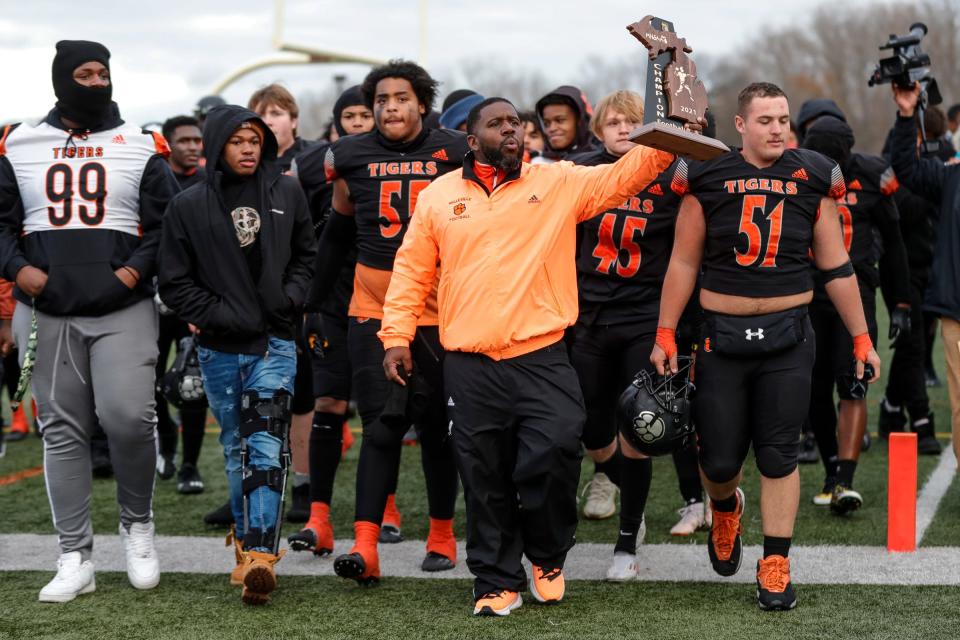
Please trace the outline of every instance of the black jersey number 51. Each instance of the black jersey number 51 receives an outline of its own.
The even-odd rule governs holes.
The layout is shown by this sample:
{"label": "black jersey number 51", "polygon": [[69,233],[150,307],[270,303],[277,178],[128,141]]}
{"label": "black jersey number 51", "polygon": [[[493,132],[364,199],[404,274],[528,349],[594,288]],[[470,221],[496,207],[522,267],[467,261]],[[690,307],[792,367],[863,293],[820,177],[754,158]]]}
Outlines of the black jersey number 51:
{"label": "black jersey number 51", "polygon": [[76,204],[76,211],[82,223],[89,226],[96,226],[103,222],[105,215],[104,201],[106,197],[106,168],[98,162],[91,162],[80,166],[75,175],[72,167],[64,163],[56,163],[49,168],[45,179],[46,195],[51,205],[47,207],[50,224],[54,226],[65,226],[69,224],[74,214],[74,199],[77,195],[85,204]]}

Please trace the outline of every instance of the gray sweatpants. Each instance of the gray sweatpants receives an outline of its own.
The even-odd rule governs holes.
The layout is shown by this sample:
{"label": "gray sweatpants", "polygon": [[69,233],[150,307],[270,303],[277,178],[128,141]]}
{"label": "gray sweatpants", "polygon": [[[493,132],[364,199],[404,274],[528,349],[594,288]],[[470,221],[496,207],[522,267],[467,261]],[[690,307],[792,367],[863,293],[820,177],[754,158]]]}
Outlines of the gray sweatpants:
{"label": "gray sweatpants", "polygon": [[[48,495],[62,553],[78,551],[88,560],[94,543],[90,510],[92,487],[90,439],[98,420],[108,437],[110,455],[116,478],[120,520],[124,525],[151,520],[156,456],[155,431],[156,420],[154,387],[157,350],[158,319],[153,300],[144,300],[129,307],[98,317],[58,316],[37,312],[38,342],[32,385],[44,446],[44,470]],[[22,363],[30,330],[32,308],[18,303],[13,320],[13,331]]]}

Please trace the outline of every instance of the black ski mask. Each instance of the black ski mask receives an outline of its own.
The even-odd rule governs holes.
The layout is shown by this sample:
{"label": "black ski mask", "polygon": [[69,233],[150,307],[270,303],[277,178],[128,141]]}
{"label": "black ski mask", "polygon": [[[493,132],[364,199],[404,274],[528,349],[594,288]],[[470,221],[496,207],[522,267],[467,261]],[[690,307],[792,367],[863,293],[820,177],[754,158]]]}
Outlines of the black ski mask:
{"label": "black ski mask", "polygon": [[56,43],[57,52],[52,64],[52,80],[57,101],[56,106],[63,116],[78,123],[87,128],[95,127],[109,118],[112,98],[112,82],[106,87],[86,87],[73,80],[73,73],[76,68],[87,62],[99,62],[109,69],[110,52],[102,44],[88,41],[71,41],[65,40]]}

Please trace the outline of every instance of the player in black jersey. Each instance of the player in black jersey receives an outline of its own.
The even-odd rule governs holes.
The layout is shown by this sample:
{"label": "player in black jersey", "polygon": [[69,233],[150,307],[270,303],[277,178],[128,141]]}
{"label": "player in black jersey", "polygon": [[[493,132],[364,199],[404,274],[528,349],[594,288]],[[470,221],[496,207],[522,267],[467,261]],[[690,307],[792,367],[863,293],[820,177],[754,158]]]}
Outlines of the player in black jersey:
{"label": "player in black jersey", "polygon": [[452,523],[458,480],[447,435],[446,405],[442,390],[441,357],[435,295],[430,298],[413,346],[417,379],[425,381],[422,392],[412,392],[410,407],[419,407],[421,415],[412,417],[399,393],[403,389],[386,381],[382,372],[384,349],[377,335],[383,315],[383,303],[392,273],[394,256],[399,248],[419,194],[434,178],[460,167],[467,150],[466,137],[461,132],[427,128],[422,121],[434,102],[437,83],[420,67],[410,62],[395,61],[372,70],[361,85],[366,105],[374,111],[376,130],[333,142],[326,155],[326,176],[334,184],[332,210],[321,239],[320,259],[311,302],[323,301],[336,279],[350,246],[357,247],[354,289],[349,308],[348,340],[354,387],[364,433],[358,466],[354,548],[334,561],[337,574],[367,585],[379,581],[377,544],[384,507],[399,465],[401,439],[410,423],[415,421],[420,438],[430,515],[430,530],[423,570],[435,571],[453,568],[457,555]]}
{"label": "player in black jersey", "polygon": [[707,549],[715,572],[728,576],[739,571],[744,497],[739,485],[744,461],[752,444],[761,478],[761,517],[764,535],[764,553],[757,567],[757,597],[761,609],[789,609],[795,606],[788,555],[799,498],[797,450],[801,426],[807,416],[815,340],[806,307],[813,297],[813,279],[809,256],[811,249],[831,300],[851,335],[858,379],[868,363],[878,378],[880,362],[868,333],[854,271],[845,250],[835,202],[846,189],[838,165],[809,149],[785,149],[785,135],[789,127],[789,106],[784,92],[771,83],[754,83],[740,92],[735,123],[744,147],[697,165],[679,161],[671,187],[684,196],[678,217],[674,247],[664,284],[657,338],[650,358],[658,371],[677,370],[675,328],[702,268],[700,303],[704,310],[703,338],[696,365],[697,399],[694,408],[702,474],[713,508],[713,523]]}
{"label": "player in black jersey", "polygon": [[[309,438],[310,516],[304,528],[288,537],[291,549],[312,551],[321,556],[333,553],[334,535],[329,516],[335,475],[343,452],[349,445],[351,435],[345,421],[351,389],[351,371],[347,349],[348,305],[352,294],[356,249],[351,248],[327,300],[315,302],[320,310],[310,310],[307,335],[312,347],[306,355],[313,368],[314,415]],[[323,161],[329,144],[314,145],[295,159],[290,170],[299,180],[307,195],[316,234],[320,235],[330,213],[333,187],[326,179]],[[372,111],[365,105],[359,85],[346,90],[338,99],[333,108],[334,126],[341,137],[372,131],[374,124]]]}
{"label": "player in black jersey", "polygon": [[[855,271],[871,339],[877,341],[876,306],[876,289],[880,281],[877,265],[882,252],[891,274],[889,292],[893,303],[889,335],[896,345],[898,338],[910,334],[909,268],[898,221],[898,212],[893,197],[899,185],[891,168],[882,158],[853,153],[854,135],[848,123],[833,117],[822,117],[808,129],[802,147],[819,152],[838,163],[845,178],[846,192],[838,202],[843,241]],[[853,489],[853,479],[867,423],[866,384],[853,376],[854,363],[851,356],[850,336],[829,300],[821,282],[817,279],[810,313],[816,336],[817,354],[813,374],[809,420],[815,434],[826,473],[824,489],[813,498],[816,505],[829,504],[833,512],[841,514],[858,509],[862,504],[862,496]],[[833,395],[835,385],[840,399],[839,420],[835,410]]]}
{"label": "player in black jersey", "polygon": [[[643,515],[651,481],[652,461],[617,436],[614,412],[617,399],[639,369],[649,367],[648,356],[654,341],[661,289],[672,245],[676,215],[681,197],[670,190],[673,164],[649,186],[617,207],[579,225],[580,240],[577,261],[580,316],[573,330],[570,358],[579,378],[587,413],[582,441],[596,468],[584,510],[585,518],[607,518],[615,512],[615,494],[618,486],[621,493],[619,534],[607,579],[614,581],[634,580],[638,572],[634,551],[643,538]],[[643,98],[630,91],[618,91],[603,99],[596,108],[590,127],[603,144],[596,150],[570,158],[574,163],[591,166],[612,163],[636,145],[626,138],[643,120]],[[700,521],[692,525],[693,531],[706,517],[694,450],[679,452],[675,458],[689,504],[699,505]]]}

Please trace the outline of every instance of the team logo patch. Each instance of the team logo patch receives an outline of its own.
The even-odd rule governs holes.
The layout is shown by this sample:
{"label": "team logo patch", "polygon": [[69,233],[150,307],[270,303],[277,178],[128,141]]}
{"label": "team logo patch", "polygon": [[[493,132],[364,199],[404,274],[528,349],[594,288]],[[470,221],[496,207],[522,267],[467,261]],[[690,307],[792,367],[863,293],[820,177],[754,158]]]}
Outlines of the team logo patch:
{"label": "team logo patch", "polygon": [[453,208],[453,213],[458,216],[462,215],[466,210],[466,205],[462,203],[457,203]]}
{"label": "team logo patch", "polygon": [[126,144],[125,140],[122,134],[117,134],[111,141],[112,143],[117,144]]}
{"label": "team logo patch", "polygon": [[432,154],[432,157],[438,160],[445,161],[449,160],[448,156],[445,149],[440,149]]}
{"label": "team logo patch", "polygon": [[633,419],[633,427],[636,434],[644,443],[652,443],[663,437],[665,432],[665,427],[664,423],[660,417],[651,411],[643,411]]}
{"label": "team logo patch", "polygon": [[653,195],[662,196],[663,192],[661,187],[659,183],[656,183],[647,190],[647,192]]}
{"label": "team logo patch", "polygon": [[851,182],[850,182],[847,188],[849,190],[862,190],[862,186],[859,180],[855,179]]}
{"label": "team logo patch", "polygon": [[709,337],[705,338],[703,347],[704,351],[708,353],[712,352],[711,342]]}
{"label": "team logo patch", "polygon": [[797,170],[791,174],[791,177],[801,180],[807,181],[808,177],[807,173],[803,167],[802,167]]}
{"label": "team logo patch", "polygon": [[529,205],[530,204],[537,204],[541,203],[541,201],[534,193],[528,200]]}

